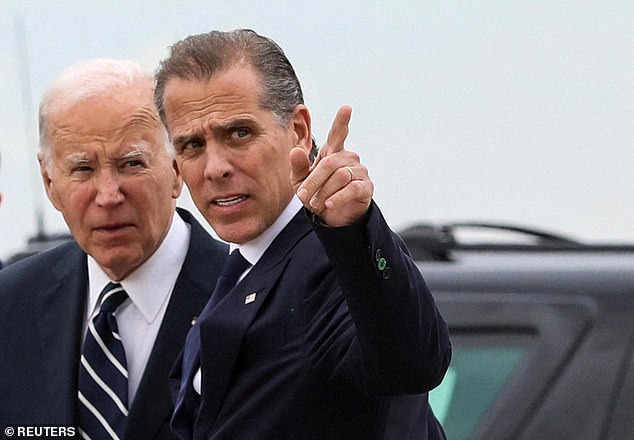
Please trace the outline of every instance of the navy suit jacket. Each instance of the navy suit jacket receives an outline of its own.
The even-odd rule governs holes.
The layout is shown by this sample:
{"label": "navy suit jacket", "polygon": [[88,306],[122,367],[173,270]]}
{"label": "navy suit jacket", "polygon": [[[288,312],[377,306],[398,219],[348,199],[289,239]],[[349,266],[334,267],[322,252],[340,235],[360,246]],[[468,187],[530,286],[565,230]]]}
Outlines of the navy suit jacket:
{"label": "navy suit jacket", "polygon": [[[88,281],[86,255],[75,242],[71,242],[5,267],[0,273],[0,425],[76,425],[78,369],[82,336],[82,326]],[[226,246],[213,239],[187,211],[179,209],[179,214],[191,227],[191,238],[187,255],[178,277],[167,309],[135,398],[129,411],[126,440],[175,439],[169,428],[169,422],[173,409],[168,383],[169,372],[179,355],[192,320],[207,302],[228,251]]]}
{"label": "navy suit jacket", "polygon": [[[428,405],[426,392],[440,383],[449,364],[451,352],[447,328],[423,279],[401,240],[388,227],[373,203],[368,215],[355,225],[343,228],[328,228],[314,224],[304,212],[299,212],[279,235],[244,279],[200,322],[202,385],[198,414],[176,411],[172,428],[184,439],[303,440],[442,439],[444,434]],[[180,371],[174,370],[175,380],[180,380]]]}

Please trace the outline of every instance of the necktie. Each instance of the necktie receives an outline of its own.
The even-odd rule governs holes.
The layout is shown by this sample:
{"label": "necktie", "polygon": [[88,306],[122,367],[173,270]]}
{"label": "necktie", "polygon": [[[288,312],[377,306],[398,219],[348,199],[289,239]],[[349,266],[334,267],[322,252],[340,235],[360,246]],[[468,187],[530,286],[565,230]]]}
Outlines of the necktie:
{"label": "necktie", "polygon": [[103,439],[123,439],[128,411],[128,375],[124,350],[113,313],[128,296],[119,283],[109,283],[101,293],[100,310],[89,323],[80,364],[78,397],[79,401],[79,426],[82,437],[94,440]]}
{"label": "necktie", "polygon": [[173,425],[179,424],[177,420],[190,420],[183,425],[190,427],[195,417],[196,408],[194,405],[192,381],[194,376],[200,365],[200,333],[198,323],[205,319],[213,309],[236,284],[240,276],[251,264],[247,261],[236,248],[229,256],[224,264],[211,297],[207,304],[202,311],[196,323],[190,330],[186,339],[183,356],[182,374],[180,388],[176,401],[174,417],[172,421]]}
{"label": "necktie", "polygon": [[228,257],[224,264],[210,300],[201,313],[199,319],[203,319],[213,308],[236,284],[240,276],[250,265],[248,261],[243,257],[238,249],[235,249]]}

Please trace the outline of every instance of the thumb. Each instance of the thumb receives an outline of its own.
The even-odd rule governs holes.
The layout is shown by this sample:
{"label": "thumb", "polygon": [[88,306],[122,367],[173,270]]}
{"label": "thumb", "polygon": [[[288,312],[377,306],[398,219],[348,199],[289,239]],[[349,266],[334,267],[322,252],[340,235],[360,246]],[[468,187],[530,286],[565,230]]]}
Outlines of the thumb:
{"label": "thumb", "polygon": [[308,152],[302,147],[298,146],[291,149],[289,153],[289,157],[291,166],[291,184],[296,192],[301,184],[310,172],[310,160]]}

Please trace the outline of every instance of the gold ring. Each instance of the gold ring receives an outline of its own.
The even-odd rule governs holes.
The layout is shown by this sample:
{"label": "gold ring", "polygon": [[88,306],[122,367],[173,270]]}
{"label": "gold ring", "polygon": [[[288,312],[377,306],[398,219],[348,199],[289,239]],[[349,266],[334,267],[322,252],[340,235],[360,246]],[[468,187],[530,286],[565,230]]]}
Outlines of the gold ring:
{"label": "gold ring", "polygon": [[352,170],[350,166],[346,166],[343,168],[347,169],[350,174],[350,181],[347,183],[349,183],[356,179],[354,179],[354,175]]}

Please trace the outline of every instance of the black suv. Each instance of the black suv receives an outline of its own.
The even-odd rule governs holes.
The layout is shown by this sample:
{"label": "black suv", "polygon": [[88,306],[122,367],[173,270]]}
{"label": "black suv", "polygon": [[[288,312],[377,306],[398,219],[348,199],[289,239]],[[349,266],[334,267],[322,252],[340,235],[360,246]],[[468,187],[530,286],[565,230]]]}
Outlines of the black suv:
{"label": "black suv", "polygon": [[[634,245],[588,245],[554,234],[512,226],[471,223],[440,226],[420,225],[400,231],[423,273],[450,328],[454,351],[452,363],[443,383],[430,394],[430,401],[450,440],[561,440],[634,439]],[[458,239],[470,233],[478,238],[477,242]],[[482,232],[494,234],[483,240]],[[508,235],[500,240],[499,233]]]}

